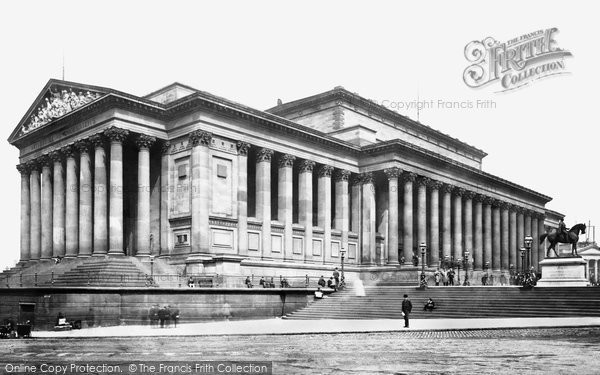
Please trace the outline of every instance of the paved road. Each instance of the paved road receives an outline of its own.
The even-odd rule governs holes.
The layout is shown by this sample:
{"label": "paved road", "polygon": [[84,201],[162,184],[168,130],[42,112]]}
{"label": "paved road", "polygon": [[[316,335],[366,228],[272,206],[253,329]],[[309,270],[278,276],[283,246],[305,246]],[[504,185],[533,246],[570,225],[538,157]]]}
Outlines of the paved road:
{"label": "paved road", "polygon": [[0,347],[0,369],[7,363],[21,363],[63,361],[85,362],[114,360],[119,361],[193,361],[204,360],[273,361],[274,374],[333,374],[337,373],[352,374],[454,373],[469,374],[477,373],[546,374],[600,374],[600,327],[588,328],[475,330],[418,332],[414,331],[359,334],[286,335],[178,337],[43,339],[21,340],[2,340]]}

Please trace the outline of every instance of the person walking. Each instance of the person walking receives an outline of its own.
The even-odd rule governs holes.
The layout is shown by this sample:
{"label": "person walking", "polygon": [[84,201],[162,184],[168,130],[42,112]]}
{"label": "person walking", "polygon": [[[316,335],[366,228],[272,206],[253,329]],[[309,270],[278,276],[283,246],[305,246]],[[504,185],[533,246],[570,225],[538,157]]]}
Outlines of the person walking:
{"label": "person walking", "polygon": [[402,314],[405,323],[404,328],[409,328],[409,316],[412,310],[412,304],[410,300],[408,299],[408,295],[404,293],[404,299],[402,302]]}
{"label": "person walking", "polygon": [[441,279],[441,274],[439,270],[439,269],[435,272],[434,276],[435,282],[435,286],[439,286]]}
{"label": "person walking", "polygon": [[334,270],[332,275],[335,281],[335,289],[337,290],[339,287],[340,275],[338,271],[338,270],[337,266]]}
{"label": "person walking", "polygon": [[448,286],[448,278],[447,271],[443,271],[442,274],[442,281],[444,286]]}
{"label": "person walking", "polygon": [[170,305],[169,304],[169,308],[171,315],[171,320],[173,321],[175,329],[176,327],[177,329],[177,324],[179,320],[180,316],[179,317],[180,312],[178,308],[176,307],[177,306],[173,307]]}

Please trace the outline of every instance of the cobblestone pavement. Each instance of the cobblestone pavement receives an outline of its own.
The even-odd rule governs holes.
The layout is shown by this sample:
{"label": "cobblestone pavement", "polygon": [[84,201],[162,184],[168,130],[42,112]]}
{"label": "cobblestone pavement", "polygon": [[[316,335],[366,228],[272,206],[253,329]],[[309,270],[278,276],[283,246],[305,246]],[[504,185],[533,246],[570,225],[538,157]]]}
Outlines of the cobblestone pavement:
{"label": "cobblestone pavement", "polygon": [[185,361],[204,360],[273,361],[274,374],[452,374],[596,374],[600,373],[600,327],[589,328],[521,329],[386,332],[382,333],[237,336],[106,338],[3,340],[0,346],[0,374],[6,363],[27,363],[63,361],[89,362],[94,361]]}

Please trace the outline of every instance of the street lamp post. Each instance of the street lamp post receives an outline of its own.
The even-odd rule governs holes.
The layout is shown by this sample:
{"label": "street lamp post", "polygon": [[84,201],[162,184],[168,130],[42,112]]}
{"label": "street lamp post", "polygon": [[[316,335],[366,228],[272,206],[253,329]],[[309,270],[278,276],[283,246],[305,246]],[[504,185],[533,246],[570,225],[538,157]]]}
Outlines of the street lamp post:
{"label": "street lamp post", "polygon": [[531,236],[526,236],[524,240],[525,250],[525,256],[523,272],[524,279],[523,280],[523,286],[528,287],[532,287],[532,279],[530,273],[530,256],[533,239]]}
{"label": "street lamp post", "polygon": [[154,279],[154,256],[152,255],[149,256],[151,267],[151,280],[153,283]]}
{"label": "street lamp post", "polygon": [[420,287],[424,287],[423,288],[427,287],[427,282],[425,273],[424,268],[425,270],[425,255],[427,247],[426,243],[422,242],[419,246],[421,251],[421,272],[422,270],[420,277]]}
{"label": "street lamp post", "polygon": [[523,246],[520,250],[521,262],[521,269],[519,273],[518,271],[519,279],[520,283],[523,284],[525,277],[525,254],[526,250]]}
{"label": "street lamp post", "polygon": [[457,261],[457,267],[458,271],[457,276],[457,285],[459,286],[461,285],[460,276],[460,271],[462,260],[462,258],[459,258]]}
{"label": "street lamp post", "polygon": [[465,261],[465,267],[464,265],[465,270],[465,274],[463,286],[469,286],[468,275],[469,257],[470,253],[467,249],[464,254],[465,256],[464,263]]}
{"label": "street lamp post", "polygon": [[340,289],[344,289],[345,285],[345,281],[344,264],[344,259],[346,250],[343,247],[340,251],[341,257],[341,272]]}

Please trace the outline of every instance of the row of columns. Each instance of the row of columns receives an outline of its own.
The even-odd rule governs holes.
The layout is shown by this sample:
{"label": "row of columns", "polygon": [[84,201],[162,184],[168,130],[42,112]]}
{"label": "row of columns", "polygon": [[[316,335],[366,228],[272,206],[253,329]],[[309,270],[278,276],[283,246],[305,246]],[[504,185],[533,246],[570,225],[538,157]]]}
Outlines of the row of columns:
{"label": "row of columns", "polygon": [[[128,130],[112,127],[102,132],[81,140],[33,160],[17,166],[21,176],[21,261],[50,259],[54,257],[82,257],[109,254],[123,254],[123,142],[130,135]],[[138,174],[137,255],[150,255],[150,148],[157,139],[141,134],[134,137],[138,150]],[[106,150],[106,141],[110,143],[108,160]],[[91,152],[94,156],[92,165]]]}
{"label": "row of columns", "polygon": [[[395,167],[384,170],[388,178],[389,198],[389,245],[388,263],[398,263],[397,254],[393,249],[398,248],[398,238],[393,234],[398,233],[399,218],[398,211],[398,186],[400,178],[403,185],[402,231],[403,235],[402,253],[406,264],[411,264],[417,244],[426,243],[428,247],[427,262],[429,266],[438,266],[441,260],[439,255],[456,259],[463,258],[466,249],[473,255],[473,267],[479,271],[487,265],[494,271],[509,270],[510,266],[518,267],[518,249],[522,247],[524,237],[531,235],[534,239],[532,251],[532,264],[537,264],[543,252],[537,241],[538,235],[544,232],[543,215],[503,201],[424,177],[420,177],[411,172],[404,172]],[[427,187],[430,191],[429,222],[427,218]],[[413,188],[417,185],[417,197],[416,208],[413,200]],[[413,212],[417,215],[417,231],[413,230]],[[413,238],[413,233],[417,233],[417,239]],[[430,227],[428,232],[427,227],[428,221]]]}

